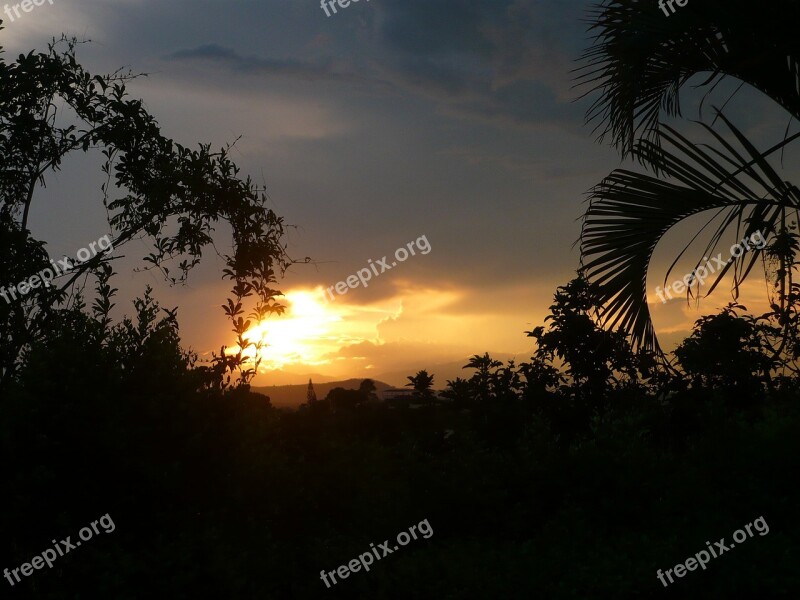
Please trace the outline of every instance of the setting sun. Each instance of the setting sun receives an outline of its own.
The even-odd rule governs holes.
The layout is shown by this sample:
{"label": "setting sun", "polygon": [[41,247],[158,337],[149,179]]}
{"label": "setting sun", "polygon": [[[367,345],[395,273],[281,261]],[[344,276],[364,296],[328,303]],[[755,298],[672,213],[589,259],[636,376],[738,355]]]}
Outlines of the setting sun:
{"label": "setting sun", "polygon": [[319,341],[331,338],[335,323],[342,321],[342,317],[324,301],[321,288],[316,290],[287,292],[282,301],[288,308],[287,313],[280,318],[267,320],[252,327],[245,336],[246,341],[264,344],[260,352],[263,368],[276,369],[292,363],[317,364],[324,361],[322,354],[326,349],[320,346]]}

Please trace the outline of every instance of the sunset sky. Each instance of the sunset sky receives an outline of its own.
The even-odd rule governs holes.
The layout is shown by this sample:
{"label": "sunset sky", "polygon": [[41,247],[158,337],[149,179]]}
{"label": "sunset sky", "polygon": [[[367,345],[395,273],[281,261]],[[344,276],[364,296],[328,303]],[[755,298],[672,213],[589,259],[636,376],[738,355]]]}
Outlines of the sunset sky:
{"label": "sunset sky", "polygon": [[[259,375],[254,384],[301,383],[310,375],[322,378],[374,377],[396,385],[420,368],[430,369],[441,387],[470,355],[487,351],[503,358],[527,359],[533,345],[523,332],[543,322],[556,287],[572,279],[578,264],[577,240],[587,191],[621,162],[615,150],[599,143],[582,118],[590,102],[577,99],[572,68],[589,41],[582,18],[591,3],[583,0],[510,0],[478,2],[439,0],[363,0],[327,18],[317,1],[293,0],[55,0],[3,25],[0,37],[7,61],[63,32],[93,41],[79,49],[79,59],[90,71],[104,73],[125,66],[150,75],[129,85],[131,95],[143,98],[165,134],[188,147],[204,141],[217,148],[240,137],[232,158],[268,192],[274,209],[293,226],[288,237],[290,255],[314,263],[294,266],[279,284],[289,308],[286,316],[260,326],[269,345],[263,365],[284,371]],[[130,301],[150,283],[163,306],[178,306],[183,343],[205,356],[234,340],[221,308],[230,285],[220,280],[221,264],[210,252],[185,288],[169,288],[156,274],[131,272],[149,247],[138,241],[118,251],[128,258],[117,265],[118,305],[130,314]],[[34,235],[50,241],[50,254],[73,253],[109,232],[98,189],[103,180],[98,158],[91,155],[70,161],[50,180],[30,218]],[[682,337],[699,313],[677,300],[664,305],[654,296],[674,247],[692,231],[690,222],[669,235],[657,251],[649,285],[657,331],[666,348]],[[766,101],[745,90],[725,108],[740,127],[766,146],[780,140],[788,123]],[[424,235],[431,252],[412,257],[347,294],[325,299],[324,290]],[[708,314],[731,299],[723,288],[700,307]],[[753,278],[745,298],[764,299],[764,280]],[[697,98],[687,96],[684,115],[697,119]],[[785,168],[796,172],[797,156],[786,153]],[[688,261],[677,266],[673,280],[690,270]],[[221,227],[217,242],[228,244],[228,233]],[[719,88],[720,105],[733,88]]]}

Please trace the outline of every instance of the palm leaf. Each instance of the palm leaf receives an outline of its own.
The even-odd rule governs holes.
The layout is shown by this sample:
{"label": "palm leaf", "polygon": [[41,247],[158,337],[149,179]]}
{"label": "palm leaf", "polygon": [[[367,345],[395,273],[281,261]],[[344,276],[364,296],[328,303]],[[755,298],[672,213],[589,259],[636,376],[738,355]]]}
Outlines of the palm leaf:
{"label": "palm leaf", "polygon": [[771,0],[756,7],[751,0],[704,0],[690,3],[668,17],[660,10],[656,0],[605,0],[590,12],[590,30],[594,35],[594,43],[583,55],[583,64],[578,70],[578,86],[588,88],[584,95],[600,93],[587,112],[587,121],[597,121],[601,139],[607,135],[625,154],[632,152],[637,139],[646,139],[657,144],[660,121],[664,115],[677,116],[681,114],[679,91],[690,78],[699,73],[707,73],[708,77],[701,85],[711,90],[727,75],[750,85],[766,94],[796,118],[800,118],[800,36],[796,36],[796,25],[800,20],[800,3],[796,0]]}
{"label": "palm leaf", "polygon": [[[735,232],[737,240],[760,231],[766,235],[773,231],[785,209],[800,207],[800,195],[794,186],[782,180],[763,155],[730,121],[720,114],[720,119],[734,141],[729,141],[711,126],[697,123],[714,141],[714,145],[695,145],[673,128],[662,124],[655,141],[644,139],[636,143],[632,152],[645,164],[656,164],[661,177],[622,169],[613,172],[591,191],[580,240],[582,265],[588,279],[598,285],[604,323],[608,328],[620,328],[630,334],[635,347],[659,350],[646,298],[646,284],[651,257],[659,241],[676,224],[691,216],[712,211],[706,227],[718,222],[716,229],[710,236],[703,256],[710,256],[723,239]],[[755,249],[730,263],[716,273],[709,294],[732,269],[734,294],[762,253]]]}

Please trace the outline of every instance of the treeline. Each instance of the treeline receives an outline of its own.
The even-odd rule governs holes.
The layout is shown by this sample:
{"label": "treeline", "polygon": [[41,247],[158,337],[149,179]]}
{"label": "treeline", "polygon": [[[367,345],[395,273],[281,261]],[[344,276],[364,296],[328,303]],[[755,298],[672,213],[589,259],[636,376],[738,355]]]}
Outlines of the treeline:
{"label": "treeline", "polygon": [[[112,514],[117,529],[7,590],[13,597],[78,598],[97,593],[114,598],[140,598],[152,589],[175,598],[215,597],[270,598],[529,597],[533,592],[552,598],[659,596],[657,573],[745,523],[764,515],[772,531],[676,584],[682,597],[788,593],[800,589],[793,556],[799,550],[796,473],[800,424],[794,377],[763,374],[746,347],[725,336],[749,333],[733,310],[702,320],[678,351],[680,371],[672,373],[650,355],[632,352],[623,337],[599,329],[587,309],[585,281],[577,280],[560,289],[545,327],[530,332],[536,347],[530,362],[503,365],[484,354],[470,359],[468,377],[449,382],[445,401],[427,396],[431,374],[410,376],[420,407],[400,410],[375,401],[288,413],[272,409],[265,396],[223,382],[221,372],[201,366],[180,345],[175,313],[163,313],[149,296],[136,304],[137,316],[115,325],[80,308],[60,312],[43,342],[32,345],[0,408],[0,438],[6,490],[0,521],[4,565],[19,566],[57,539],[73,533],[100,514]],[[318,576],[421,519],[429,519],[434,536],[394,554],[370,571],[327,590]]]}

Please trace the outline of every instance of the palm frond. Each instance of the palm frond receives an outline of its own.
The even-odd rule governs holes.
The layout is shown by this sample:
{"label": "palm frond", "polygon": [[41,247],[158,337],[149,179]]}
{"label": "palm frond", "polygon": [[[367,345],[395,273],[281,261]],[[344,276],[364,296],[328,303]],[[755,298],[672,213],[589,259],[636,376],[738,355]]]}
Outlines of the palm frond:
{"label": "palm frond", "polygon": [[606,0],[590,11],[590,32],[594,33],[594,43],[583,55],[583,65],[576,70],[578,87],[588,88],[584,95],[600,93],[587,112],[587,122],[597,121],[601,139],[607,135],[624,154],[632,153],[637,139],[645,139],[657,144],[660,121],[665,115],[676,116],[681,115],[679,91],[690,78],[699,73],[709,73],[702,85],[711,89],[724,77],[730,76],[750,85],[766,94],[796,118],[800,117],[800,36],[796,35],[796,25],[800,20],[800,3],[796,0],[770,0],[755,7],[751,0],[706,0],[692,2],[666,17],[655,0]]}
{"label": "palm frond", "polygon": [[[763,155],[727,118],[719,116],[733,141],[729,141],[711,126],[697,123],[714,141],[715,145],[696,145],[673,128],[663,125],[656,133],[658,141],[640,140],[634,147],[634,153],[646,164],[657,164],[661,176],[621,169],[613,172],[591,191],[580,240],[582,265],[588,279],[599,286],[604,322],[609,328],[621,328],[630,334],[635,347],[659,350],[646,298],[647,275],[652,255],[659,241],[674,225],[691,216],[712,210],[707,226],[719,221],[717,228],[710,236],[703,256],[710,256],[719,243],[734,230],[738,239],[761,232],[767,235],[774,230],[783,210],[800,206],[800,195],[794,186],[782,180]],[[732,269],[735,294],[762,252],[754,249],[729,263],[716,273],[709,294]]]}

